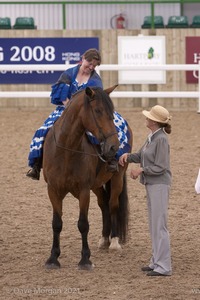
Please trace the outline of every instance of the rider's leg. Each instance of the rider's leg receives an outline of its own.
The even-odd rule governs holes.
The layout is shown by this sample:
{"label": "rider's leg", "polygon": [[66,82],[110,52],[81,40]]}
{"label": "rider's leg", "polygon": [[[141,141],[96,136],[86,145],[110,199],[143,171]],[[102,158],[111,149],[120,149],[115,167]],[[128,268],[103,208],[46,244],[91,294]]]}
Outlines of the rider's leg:
{"label": "rider's leg", "polygon": [[40,172],[42,167],[43,149],[43,146],[45,138],[49,130],[61,115],[65,108],[64,106],[58,106],[50,115],[45,121],[43,125],[36,131],[33,137],[30,147],[29,158],[28,156],[29,166],[33,168],[29,170],[26,175],[32,179],[37,180],[39,180],[40,176]]}

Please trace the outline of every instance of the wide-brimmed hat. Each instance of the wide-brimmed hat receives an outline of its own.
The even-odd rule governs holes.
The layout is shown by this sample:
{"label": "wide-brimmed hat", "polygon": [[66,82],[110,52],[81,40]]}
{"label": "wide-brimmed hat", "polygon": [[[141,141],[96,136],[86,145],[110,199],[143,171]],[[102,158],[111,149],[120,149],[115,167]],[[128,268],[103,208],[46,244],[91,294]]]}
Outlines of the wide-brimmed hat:
{"label": "wide-brimmed hat", "polygon": [[150,111],[144,110],[142,112],[147,118],[157,122],[160,123],[168,123],[171,119],[171,117],[168,111],[168,110],[163,107],[159,105],[156,105],[152,107]]}

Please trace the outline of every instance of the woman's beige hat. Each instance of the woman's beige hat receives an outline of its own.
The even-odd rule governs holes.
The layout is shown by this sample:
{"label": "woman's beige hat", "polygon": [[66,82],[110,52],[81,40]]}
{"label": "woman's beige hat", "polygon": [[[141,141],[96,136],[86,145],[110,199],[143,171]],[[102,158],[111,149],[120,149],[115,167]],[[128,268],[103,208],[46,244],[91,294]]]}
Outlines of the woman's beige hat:
{"label": "woman's beige hat", "polygon": [[168,110],[163,107],[159,105],[156,105],[152,107],[150,111],[144,110],[142,112],[147,118],[157,122],[160,123],[167,123],[171,120],[171,116],[169,114]]}

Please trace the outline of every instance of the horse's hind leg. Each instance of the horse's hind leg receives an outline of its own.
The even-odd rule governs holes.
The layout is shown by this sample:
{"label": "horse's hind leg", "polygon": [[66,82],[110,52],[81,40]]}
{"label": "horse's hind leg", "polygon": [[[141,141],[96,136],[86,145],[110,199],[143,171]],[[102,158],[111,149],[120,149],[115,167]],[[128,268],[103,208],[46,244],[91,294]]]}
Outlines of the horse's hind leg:
{"label": "horse's hind leg", "polygon": [[108,249],[110,242],[109,238],[111,231],[111,221],[109,209],[109,194],[105,191],[103,187],[96,190],[93,190],[97,197],[98,204],[101,210],[102,214],[102,236],[99,242],[99,249]]}
{"label": "horse's hind leg", "polygon": [[49,197],[51,201],[53,209],[53,218],[52,222],[53,236],[53,242],[50,256],[46,262],[45,266],[49,269],[55,269],[60,268],[60,262],[59,264],[58,258],[60,255],[60,235],[62,228],[62,199],[58,198],[58,194],[57,196],[48,186],[48,191]]}
{"label": "horse's hind leg", "polygon": [[111,183],[110,192],[111,190],[110,198],[109,207],[110,205],[111,223],[111,243],[109,247],[110,250],[120,250],[122,246],[118,243],[120,242],[125,243],[127,234],[128,226],[129,207],[128,202],[128,197],[126,183],[126,176],[121,176],[123,175],[118,174],[111,179]]}

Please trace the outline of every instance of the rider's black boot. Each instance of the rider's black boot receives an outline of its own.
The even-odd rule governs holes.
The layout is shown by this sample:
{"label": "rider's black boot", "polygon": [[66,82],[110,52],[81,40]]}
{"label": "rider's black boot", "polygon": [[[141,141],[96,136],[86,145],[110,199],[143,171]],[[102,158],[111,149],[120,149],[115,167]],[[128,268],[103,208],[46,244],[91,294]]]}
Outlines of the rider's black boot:
{"label": "rider's black boot", "polygon": [[37,158],[35,161],[35,163],[32,169],[31,169],[27,172],[26,176],[29,177],[34,180],[39,180],[40,178],[40,173],[42,166],[42,158]]}

